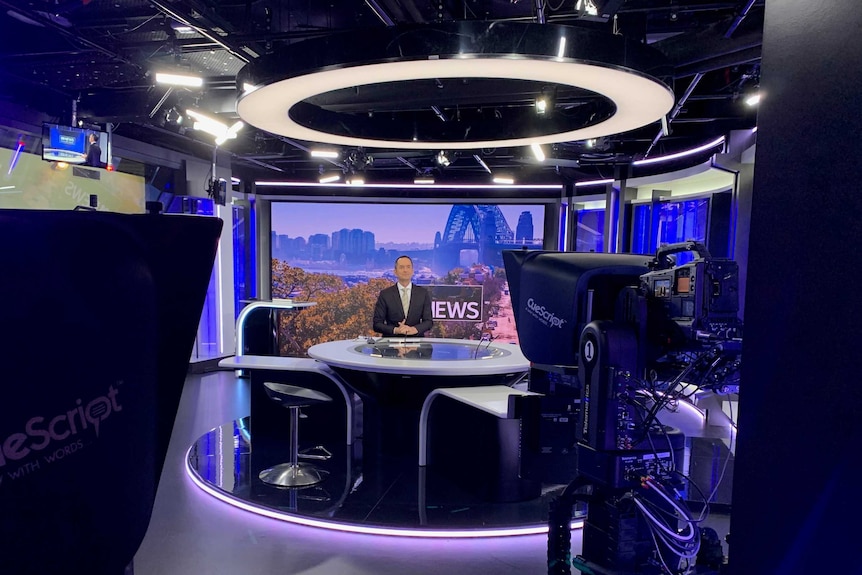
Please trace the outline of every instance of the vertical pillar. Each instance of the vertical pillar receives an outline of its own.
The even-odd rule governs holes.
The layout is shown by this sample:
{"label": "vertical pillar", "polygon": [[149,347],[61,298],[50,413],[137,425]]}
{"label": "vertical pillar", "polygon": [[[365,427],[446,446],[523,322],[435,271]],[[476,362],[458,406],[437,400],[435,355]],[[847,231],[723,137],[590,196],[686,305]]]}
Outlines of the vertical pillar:
{"label": "vertical pillar", "polygon": [[271,233],[271,201],[258,197],[256,201],[257,211],[257,228],[256,233],[258,249],[257,253],[258,259],[257,271],[258,275],[258,298],[262,300],[271,299],[272,273],[272,269],[271,250],[272,246]]}
{"label": "vertical pillar", "polygon": [[862,224],[862,195],[859,188],[862,123],[859,101],[861,92],[862,12],[858,1],[766,0],[758,138],[751,209],[742,376],[739,409],[739,434],[731,515],[730,572],[737,575],[777,573],[791,575],[861,572],[862,562],[855,528],[847,525],[862,515],[862,499],[858,496],[862,467],[859,451],[862,440],[862,365],[859,348],[862,337]]}
{"label": "vertical pillar", "polygon": [[614,183],[606,184],[605,197],[605,212],[603,242],[603,253],[616,253],[616,214],[620,193],[614,186]]}

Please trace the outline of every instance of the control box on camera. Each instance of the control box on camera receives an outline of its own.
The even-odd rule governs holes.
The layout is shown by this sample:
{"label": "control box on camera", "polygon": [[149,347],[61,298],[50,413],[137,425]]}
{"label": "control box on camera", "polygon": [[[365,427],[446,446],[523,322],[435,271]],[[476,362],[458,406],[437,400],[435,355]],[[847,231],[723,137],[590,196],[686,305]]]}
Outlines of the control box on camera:
{"label": "control box on camera", "polygon": [[734,260],[703,258],[679,266],[652,271],[641,276],[641,288],[648,301],[649,317],[660,321],[651,321],[651,335],[665,338],[669,341],[694,341],[706,338],[735,338],[741,325],[738,319],[739,279],[738,265]]}

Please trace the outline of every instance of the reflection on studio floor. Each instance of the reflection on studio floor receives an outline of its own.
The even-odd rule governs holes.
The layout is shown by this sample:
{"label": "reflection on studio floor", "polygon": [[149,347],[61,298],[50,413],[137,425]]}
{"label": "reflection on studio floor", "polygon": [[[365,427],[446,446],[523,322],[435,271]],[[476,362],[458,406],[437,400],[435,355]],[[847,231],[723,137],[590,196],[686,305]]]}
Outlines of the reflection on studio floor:
{"label": "reflection on studio floor", "polygon": [[222,425],[208,432],[192,445],[188,457],[189,469],[202,481],[230,498],[283,514],[346,525],[419,530],[481,530],[529,527],[541,529],[546,526],[548,505],[562,490],[564,485],[545,483],[530,500],[500,501],[499,493],[486,483],[464,478],[463,470],[444,465],[419,467],[413,458],[388,455],[370,457],[363,464],[361,440],[352,445],[329,445],[313,454],[330,453],[329,458],[308,460],[321,471],[322,481],[302,488],[287,488],[268,485],[257,476],[266,466],[289,459],[289,446],[287,438],[273,449],[259,449],[253,440],[251,417],[246,417]]}

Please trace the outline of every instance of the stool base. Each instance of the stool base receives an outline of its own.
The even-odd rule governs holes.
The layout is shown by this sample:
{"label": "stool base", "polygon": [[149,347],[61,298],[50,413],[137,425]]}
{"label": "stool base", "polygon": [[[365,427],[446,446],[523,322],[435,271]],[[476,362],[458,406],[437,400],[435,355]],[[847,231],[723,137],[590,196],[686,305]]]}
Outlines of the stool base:
{"label": "stool base", "polygon": [[309,464],[301,463],[294,464],[288,463],[283,463],[261,471],[258,478],[263,482],[272,485],[283,487],[302,487],[312,485],[320,482],[323,478],[320,470]]}

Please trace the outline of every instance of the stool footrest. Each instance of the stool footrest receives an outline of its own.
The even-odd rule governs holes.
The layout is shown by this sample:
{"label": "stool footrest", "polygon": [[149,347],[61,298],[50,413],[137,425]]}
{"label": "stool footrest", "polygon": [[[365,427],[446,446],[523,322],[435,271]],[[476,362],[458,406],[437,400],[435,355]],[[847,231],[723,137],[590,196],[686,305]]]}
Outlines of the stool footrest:
{"label": "stool footrest", "polygon": [[311,465],[302,463],[293,464],[289,463],[285,463],[263,470],[259,475],[259,479],[265,483],[281,487],[301,487],[313,485],[322,481],[325,471],[318,469]]}
{"label": "stool footrest", "polygon": [[298,457],[300,458],[325,461],[331,459],[332,455],[324,446],[319,445],[311,448],[308,448],[299,452]]}

